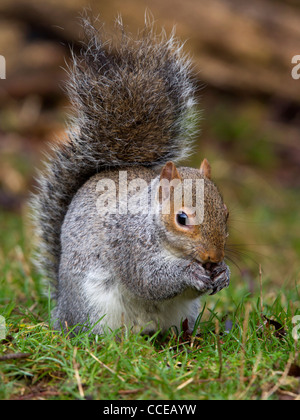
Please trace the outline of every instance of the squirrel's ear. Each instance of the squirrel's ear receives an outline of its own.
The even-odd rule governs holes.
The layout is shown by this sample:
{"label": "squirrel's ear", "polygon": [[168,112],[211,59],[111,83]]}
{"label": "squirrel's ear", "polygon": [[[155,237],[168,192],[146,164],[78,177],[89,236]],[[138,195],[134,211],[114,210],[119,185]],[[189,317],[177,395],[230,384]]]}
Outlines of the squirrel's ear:
{"label": "squirrel's ear", "polygon": [[211,179],[211,167],[207,159],[205,158],[202,162],[200,166],[200,170],[201,174],[203,174],[206,178]]}
{"label": "squirrel's ear", "polygon": [[170,183],[173,179],[177,179],[181,180],[181,177],[174,163],[170,161],[169,163],[168,161],[162,169],[160,177],[160,180],[165,179],[167,179]]}
{"label": "squirrel's ear", "polygon": [[174,180],[182,181],[182,179],[174,163],[170,161],[165,164],[161,171],[160,180],[159,197],[159,201],[161,202],[169,198],[170,192],[170,183]]}

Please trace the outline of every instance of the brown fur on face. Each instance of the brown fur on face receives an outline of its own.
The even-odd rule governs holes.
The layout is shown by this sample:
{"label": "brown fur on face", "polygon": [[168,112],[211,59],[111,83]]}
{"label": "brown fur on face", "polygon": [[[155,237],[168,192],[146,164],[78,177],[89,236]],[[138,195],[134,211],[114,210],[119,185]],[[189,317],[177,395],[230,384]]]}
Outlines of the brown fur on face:
{"label": "brown fur on face", "polygon": [[[213,263],[219,263],[224,259],[225,249],[225,244],[227,236],[227,225],[228,211],[216,186],[208,177],[211,173],[210,165],[205,158],[199,170],[190,168],[180,167],[177,169],[173,162],[168,162],[163,168],[161,172],[161,180],[165,179],[173,186],[169,190],[169,195],[167,188],[161,187],[160,198],[162,205],[168,200],[170,200],[170,209],[169,214],[162,214],[161,218],[167,232],[168,240],[171,245],[172,250],[176,253],[183,252],[186,257],[190,257],[202,263],[212,262]],[[176,197],[175,188],[179,181],[183,184],[185,179],[197,180],[201,178],[204,182],[204,217],[201,224],[193,224],[189,222],[195,217],[194,209],[197,201],[195,183],[193,183],[192,196],[192,204],[193,208],[187,207],[184,202],[184,196]],[[187,225],[182,225],[177,215],[183,211],[187,216]]]}

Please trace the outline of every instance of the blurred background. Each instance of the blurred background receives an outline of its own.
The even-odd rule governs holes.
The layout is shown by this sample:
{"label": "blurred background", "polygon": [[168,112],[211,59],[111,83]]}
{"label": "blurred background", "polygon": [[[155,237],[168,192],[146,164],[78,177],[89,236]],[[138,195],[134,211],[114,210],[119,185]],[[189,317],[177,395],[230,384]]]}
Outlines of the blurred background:
{"label": "blurred background", "polygon": [[62,137],[66,122],[71,111],[63,86],[68,76],[64,69],[69,60],[71,46],[75,51],[79,51],[82,34],[78,18],[84,7],[88,7],[89,13],[100,16],[109,29],[119,13],[130,30],[135,33],[143,25],[145,9],[151,10],[159,28],[163,26],[168,33],[176,23],[178,38],[186,40],[185,51],[191,54],[199,87],[199,100],[202,111],[201,131],[194,156],[187,164],[197,166],[205,156],[212,163],[213,177],[223,194],[230,212],[230,231],[229,252],[235,287],[247,287],[250,293],[258,287],[259,264],[262,268],[264,284],[275,297],[281,285],[293,288],[299,285],[300,265],[300,227],[299,218],[300,196],[300,81],[292,78],[292,57],[300,53],[300,0],[254,0],[250,2],[235,0],[97,0],[46,0],[40,1],[28,0],[0,1],[0,54],[6,58],[6,79],[0,81],[0,260],[3,264],[15,255],[12,250],[17,244],[29,250],[31,238],[30,227],[26,221],[28,193],[34,189],[36,168],[41,166],[41,160],[50,143]]}

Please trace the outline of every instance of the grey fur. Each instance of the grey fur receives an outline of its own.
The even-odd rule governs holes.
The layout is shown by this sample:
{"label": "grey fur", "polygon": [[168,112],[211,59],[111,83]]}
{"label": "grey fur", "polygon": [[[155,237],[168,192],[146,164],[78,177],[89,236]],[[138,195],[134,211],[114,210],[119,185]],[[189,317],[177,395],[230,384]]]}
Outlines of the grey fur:
{"label": "grey fur", "polygon": [[[102,332],[104,327],[116,328],[124,324],[139,330],[143,328],[146,333],[159,327],[165,330],[173,325],[180,329],[180,322],[187,318],[192,329],[199,312],[199,296],[205,293],[218,291],[229,285],[229,268],[223,263],[219,264],[213,272],[206,269],[189,255],[184,253],[177,255],[172,248],[172,242],[177,243],[181,240],[187,243],[188,239],[180,237],[167,230],[160,218],[161,208],[158,204],[153,213],[120,215],[109,213],[105,214],[97,212],[97,182],[105,177],[117,181],[119,171],[114,170],[99,173],[88,180],[73,198],[62,227],[62,251],[59,275],[58,302],[53,315],[57,327],[65,322],[69,325],[88,323],[93,325],[105,315],[104,319],[94,328],[94,332]],[[158,180],[156,170],[127,167],[128,182],[138,176],[149,182],[149,192]],[[199,177],[199,170],[180,168],[182,174],[193,172],[195,177]],[[207,180],[207,190],[216,191],[214,185]],[[150,184],[150,179],[157,180]],[[169,242],[170,250],[166,247]]]}

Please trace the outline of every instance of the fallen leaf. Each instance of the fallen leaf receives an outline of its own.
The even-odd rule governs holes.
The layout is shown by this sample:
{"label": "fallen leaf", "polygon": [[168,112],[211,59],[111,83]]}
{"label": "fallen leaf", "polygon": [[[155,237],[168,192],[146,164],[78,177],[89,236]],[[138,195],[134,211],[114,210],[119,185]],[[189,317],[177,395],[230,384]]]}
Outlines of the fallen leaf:
{"label": "fallen leaf", "polygon": [[278,338],[283,338],[287,334],[283,326],[278,322],[274,320],[270,319],[265,316],[264,317],[267,322],[266,323],[266,327],[273,326],[275,329],[274,335]]}
{"label": "fallen leaf", "polygon": [[300,378],[300,368],[297,364],[293,363],[292,363],[288,372],[288,376],[297,377],[295,378]]}

